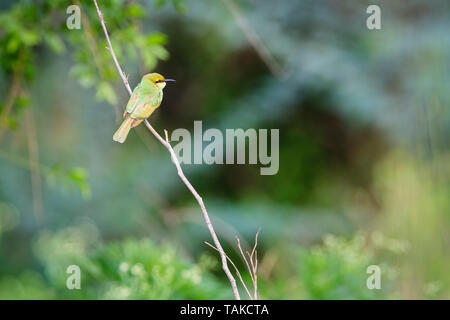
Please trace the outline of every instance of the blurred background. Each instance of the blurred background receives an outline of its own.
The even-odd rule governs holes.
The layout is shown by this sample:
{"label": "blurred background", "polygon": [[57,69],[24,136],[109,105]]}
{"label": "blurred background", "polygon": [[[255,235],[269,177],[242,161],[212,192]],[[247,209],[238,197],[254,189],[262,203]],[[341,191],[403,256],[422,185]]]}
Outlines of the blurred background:
{"label": "blurred background", "polygon": [[[235,234],[239,236],[246,251],[253,246],[256,231],[261,228],[258,243],[259,295],[264,299],[450,299],[450,106],[450,25],[448,1],[362,1],[174,0],[139,1],[117,0],[98,0],[118,59],[133,89],[144,73],[155,71],[178,81],[166,87],[163,104],[149,119],[157,131],[185,128],[192,132],[194,120],[203,120],[203,128],[274,128],[280,130],[280,163],[278,175],[260,176],[260,165],[182,165],[186,175],[202,196],[223,246],[249,284],[250,278],[236,246]],[[179,178],[167,150],[141,124],[122,146],[111,139],[118,126],[128,95],[113,63],[92,1],[6,1],[0,7],[0,299],[232,299],[232,293],[215,251],[203,243],[211,240],[198,204]],[[366,8],[372,3],[380,6],[382,30],[368,30]],[[368,290],[366,268],[372,264],[381,267],[381,290]],[[81,267],[81,290],[68,290],[66,284],[68,265]],[[81,9],[80,29],[69,30],[65,22],[75,11],[65,12],[72,3]]]}

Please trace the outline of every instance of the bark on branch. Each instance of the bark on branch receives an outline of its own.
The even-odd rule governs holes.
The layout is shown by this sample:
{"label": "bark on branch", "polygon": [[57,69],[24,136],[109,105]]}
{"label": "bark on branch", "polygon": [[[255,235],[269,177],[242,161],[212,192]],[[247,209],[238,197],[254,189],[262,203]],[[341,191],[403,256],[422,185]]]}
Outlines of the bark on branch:
{"label": "bark on branch", "polygon": [[[160,136],[147,120],[144,120],[145,125],[149,130],[171,154],[172,161],[176,167],[178,175],[196,199],[200,207],[203,214],[203,217],[208,228],[214,243],[220,255],[222,263],[222,267],[230,282],[235,299],[240,300],[240,296],[237,288],[236,281],[228,267],[227,260],[227,256],[224,251],[216,234],[202,199],[196,190],[185,176],[178,160],[169,140],[167,131],[165,129],[165,140]],[[108,46],[107,48],[111,55],[121,78],[129,94],[131,95],[132,91],[129,85],[127,77],[121,68],[113,49],[104,20],[103,15],[98,5],[96,0],[93,0],[105,35]]]}

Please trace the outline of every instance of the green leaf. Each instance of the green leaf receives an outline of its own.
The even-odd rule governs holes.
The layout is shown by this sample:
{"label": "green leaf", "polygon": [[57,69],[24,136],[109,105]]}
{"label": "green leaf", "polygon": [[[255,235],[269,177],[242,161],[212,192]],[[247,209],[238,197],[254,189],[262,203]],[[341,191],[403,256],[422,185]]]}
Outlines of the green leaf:
{"label": "green leaf", "polygon": [[84,64],[77,64],[70,69],[70,74],[78,78],[79,81],[82,86],[87,87],[91,87],[95,82],[95,76],[88,66]]}
{"label": "green leaf", "polygon": [[149,34],[146,38],[146,44],[149,45],[163,45],[167,43],[167,37],[166,35],[162,33],[157,32],[155,33]]}
{"label": "green leaf", "polygon": [[183,0],[172,0],[172,2],[174,6],[178,13],[183,14],[186,12],[186,5],[185,5]]}
{"label": "green leaf", "polygon": [[7,121],[6,124],[9,129],[14,130],[18,128],[19,127],[19,123],[15,117],[11,116],[10,116],[5,120]]}
{"label": "green leaf", "polygon": [[144,17],[146,13],[145,9],[142,5],[132,2],[134,3],[130,3],[126,8],[126,14],[130,16],[131,17],[140,18]]}
{"label": "green leaf", "polygon": [[40,39],[39,35],[36,30],[25,29],[21,28],[23,29],[20,29],[19,35],[23,43],[28,46],[32,46],[38,43]]}
{"label": "green leaf", "polygon": [[152,53],[159,59],[164,60],[168,59],[169,57],[169,53],[164,47],[160,46],[155,46],[151,48]]}
{"label": "green leaf", "polygon": [[46,173],[46,178],[49,183],[54,186],[59,184],[63,186],[68,191],[75,189],[79,190],[81,194],[84,199],[89,199],[91,195],[91,190],[89,185],[87,181],[88,173],[86,169],[80,167],[76,167],[68,169],[64,168],[59,162],[51,167],[49,169]]}
{"label": "green leaf", "polygon": [[96,96],[99,100],[104,100],[108,102],[113,105],[117,104],[118,102],[117,97],[112,87],[108,82],[102,81],[99,85]]}
{"label": "green leaf", "polygon": [[155,5],[158,9],[159,8],[163,6],[167,3],[167,0],[157,0],[155,1]]}
{"label": "green leaf", "polygon": [[143,50],[142,53],[142,57],[144,64],[147,69],[154,69],[157,63],[157,60],[153,53],[147,50]]}
{"label": "green leaf", "polygon": [[87,172],[84,168],[78,167],[77,167],[70,169],[67,173],[67,177],[77,186],[81,193],[83,197],[83,198],[87,199],[90,198],[91,194],[91,190],[89,185],[87,182],[88,173]]}
{"label": "green leaf", "polygon": [[55,53],[60,54],[64,53],[65,51],[65,47],[64,43],[59,36],[53,33],[49,33],[45,35],[45,40],[48,45]]}
{"label": "green leaf", "polygon": [[20,45],[20,40],[18,37],[14,36],[12,36],[8,41],[6,47],[6,51],[9,53],[13,53],[17,52],[18,49]]}

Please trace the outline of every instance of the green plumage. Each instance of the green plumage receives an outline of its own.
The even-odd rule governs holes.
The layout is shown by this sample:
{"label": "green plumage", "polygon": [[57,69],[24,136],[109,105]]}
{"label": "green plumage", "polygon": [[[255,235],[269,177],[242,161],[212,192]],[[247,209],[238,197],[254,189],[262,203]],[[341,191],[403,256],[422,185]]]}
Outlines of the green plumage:
{"label": "green plumage", "polygon": [[163,97],[163,89],[166,85],[164,77],[161,75],[156,73],[152,73],[144,76],[141,81],[134,90],[127,104],[126,109],[123,115],[125,119],[113,136],[113,140],[123,144],[126,139],[130,129],[140,124],[145,119],[149,117],[161,104]]}

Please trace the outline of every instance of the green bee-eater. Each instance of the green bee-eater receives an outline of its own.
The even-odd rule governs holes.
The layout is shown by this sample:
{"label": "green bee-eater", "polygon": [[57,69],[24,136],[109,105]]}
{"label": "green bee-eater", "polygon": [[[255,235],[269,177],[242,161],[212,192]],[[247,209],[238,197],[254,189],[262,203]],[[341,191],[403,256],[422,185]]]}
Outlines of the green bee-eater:
{"label": "green bee-eater", "polygon": [[141,123],[145,119],[149,117],[161,104],[163,97],[163,89],[166,85],[166,81],[176,81],[172,79],[165,79],[161,74],[155,73],[151,73],[143,76],[141,81],[134,90],[127,104],[126,109],[123,115],[125,119],[113,136],[113,140],[122,143],[126,140],[128,134],[131,128],[135,127]]}

